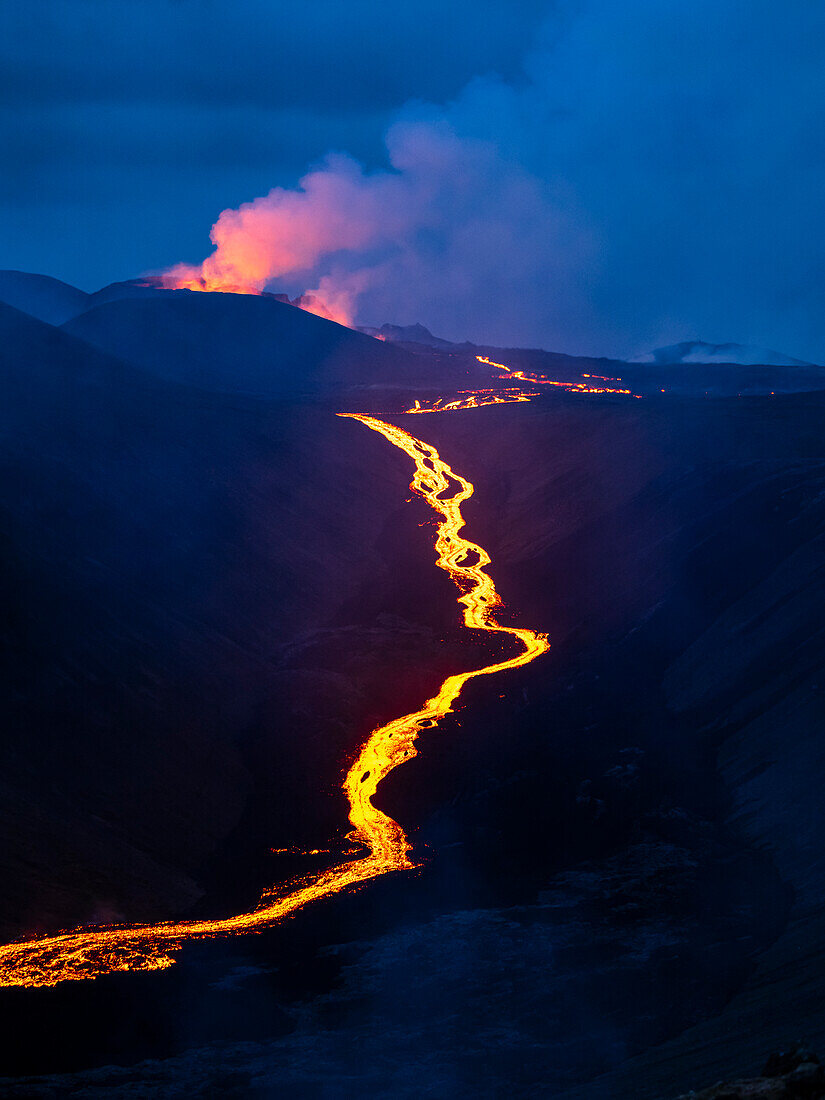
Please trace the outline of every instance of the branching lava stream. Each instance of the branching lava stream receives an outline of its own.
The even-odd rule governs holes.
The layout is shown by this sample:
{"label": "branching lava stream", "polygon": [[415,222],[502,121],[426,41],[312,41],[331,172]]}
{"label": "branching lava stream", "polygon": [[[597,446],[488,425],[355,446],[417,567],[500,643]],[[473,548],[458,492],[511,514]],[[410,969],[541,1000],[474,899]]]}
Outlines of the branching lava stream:
{"label": "branching lava stream", "polygon": [[446,401],[442,396],[424,405],[417,399],[412,406],[404,411],[408,414],[426,414],[459,411],[497,404],[526,403],[540,396],[537,386],[550,386],[569,393],[631,396],[641,399],[641,394],[633,394],[629,388],[620,388],[596,383],[620,383],[622,379],[586,373],[581,376],[585,381],[579,382],[549,379],[545,376],[514,370],[505,364],[496,362],[485,356],[476,355],[475,359],[480,364],[495,368],[498,380],[521,383],[522,385],[472,390],[460,390],[452,400]]}
{"label": "branching lava stream", "polygon": [[255,910],[225,919],[88,927],[0,947],[0,986],[52,986],[62,981],[90,979],[118,971],[163,969],[171,965],[184,940],[262,931],[314,900],[324,898],[387,873],[412,869],[411,845],[400,825],[372,804],[378,785],[394,768],[416,755],[416,740],[420,731],[433,728],[450,712],[464,685],[473,678],[497,673],[529,663],[550,648],[546,635],[527,629],[499,625],[493,614],[502,604],[486,568],[491,559],[483,548],[463,537],[461,506],[474,492],[473,484],[447,466],[435,449],[400,428],[365,414],[339,414],[353,419],[382,435],[412,459],[416,470],[410,488],[425,499],[439,517],[435,546],[438,566],[447,571],[459,589],[465,627],[510,636],[518,645],[518,652],[506,660],[446,677],[436,694],[416,712],[399,717],[372,732],[345,777],[344,788],[350,805],[351,839],[365,849],[363,855],[315,875],[278,885],[265,893]]}

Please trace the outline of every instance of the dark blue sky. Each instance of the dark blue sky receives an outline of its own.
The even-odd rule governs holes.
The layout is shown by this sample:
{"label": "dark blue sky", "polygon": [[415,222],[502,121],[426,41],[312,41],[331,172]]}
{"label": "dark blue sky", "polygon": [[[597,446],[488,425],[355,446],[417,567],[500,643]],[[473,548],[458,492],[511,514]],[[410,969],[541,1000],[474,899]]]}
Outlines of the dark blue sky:
{"label": "dark blue sky", "polygon": [[[15,0],[0,7],[3,228],[0,266],[47,272],[87,289],[209,253],[209,229],[221,211],[296,182],[330,151],[346,151],[370,172],[388,167],[385,131],[413,120],[420,130],[390,139],[396,170],[411,178],[419,223],[381,241],[381,256],[347,258],[348,269],[373,264],[360,320],[423,321],[448,336],[543,344],[562,350],[628,354],[685,337],[753,342],[825,362],[825,259],[825,96],[821,72],[825,30],[825,6],[817,0],[627,0],[420,2],[413,4],[189,0]],[[450,157],[434,155],[440,136],[451,134]]]}
{"label": "dark blue sky", "polygon": [[276,185],[289,185],[330,149],[345,150],[373,165],[384,159],[383,133],[394,112],[412,97],[446,101],[476,74],[494,70],[515,78],[544,13],[545,3],[520,3],[514,13],[506,0],[469,0],[448,5],[432,0],[405,5],[317,0],[310,4],[281,4],[271,0],[147,0],[122,3],[107,0],[15,0],[0,6],[3,97],[2,119],[4,234],[2,265],[47,271],[87,288],[206,253],[209,227],[223,208],[255,197]]}

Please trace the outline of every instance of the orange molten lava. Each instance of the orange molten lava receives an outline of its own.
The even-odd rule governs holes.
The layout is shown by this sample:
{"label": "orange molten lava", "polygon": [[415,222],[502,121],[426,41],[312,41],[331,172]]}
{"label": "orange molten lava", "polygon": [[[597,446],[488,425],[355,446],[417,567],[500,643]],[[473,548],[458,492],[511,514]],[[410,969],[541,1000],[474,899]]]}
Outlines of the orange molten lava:
{"label": "orange molten lava", "polygon": [[161,276],[164,289],[184,289],[203,292],[218,292],[239,294],[260,295],[262,291],[254,286],[226,282],[218,278],[210,277],[201,273],[200,268],[193,268],[187,265],[179,265]]}
{"label": "orange molten lava", "polygon": [[460,506],[474,493],[473,484],[450,469],[435,449],[396,426],[362,414],[339,414],[359,421],[408,454],[416,466],[411,488],[426,500],[439,517],[436,541],[437,565],[448,572],[459,589],[465,627],[506,635],[518,643],[518,652],[508,659],[445,678],[437,693],[416,712],[399,717],[372,732],[346,776],[344,787],[350,806],[351,838],[366,851],[360,858],[337,865],[317,875],[291,881],[268,890],[255,910],[225,919],[167,922],[151,925],[117,925],[71,931],[0,947],[0,986],[52,986],[62,981],[89,979],[120,971],[162,969],[171,966],[184,940],[262,931],[309,903],[391,872],[408,870],[416,866],[410,857],[411,846],[401,826],[372,804],[378,785],[394,768],[415,756],[418,733],[436,726],[439,720],[451,711],[464,685],[473,678],[502,672],[529,663],[549,649],[547,636],[528,629],[501,626],[493,616],[501,602],[492,579],[485,571],[491,559],[484,549],[461,535],[464,524]]}
{"label": "orange molten lava", "polygon": [[539,394],[510,388],[501,390],[488,389],[475,391],[459,391],[459,397],[447,403],[440,397],[430,404],[423,406],[417,399],[411,408],[404,411],[408,414],[419,414],[454,411],[472,408],[477,408],[496,404],[519,403],[527,402]]}
{"label": "orange molten lava", "polygon": [[[641,395],[633,395],[631,390],[627,388],[602,387],[594,385],[592,381],[584,382],[575,382],[551,380],[538,375],[513,370],[502,363],[497,363],[484,356],[475,356],[478,362],[494,367],[504,372],[498,377],[509,379],[514,378],[533,386],[538,385],[547,385],[556,387],[569,392],[592,394],[610,394],[631,395],[641,399]],[[594,379],[620,382],[621,379],[588,374],[583,374],[582,377],[590,380]]]}
{"label": "orange molten lava", "polygon": [[528,402],[541,395],[534,387],[540,385],[553,386],[569,392],[591,394],[616,394],[640,397],[642,395],[633,395],[630,389],[594,385],[593,379],[605,382],[622,382],[619,378],[587,374],[581,376],[588,382],[575,382],[552,380],[536,375],[512,370],[504,364],[495,362],[484,356],[475,356],[478,362],[494,367],[499,371],[498,377],[507,381],[515,379],[526,384],[530,389],[512,386],[497,389],[461,390],[455,398],[448,400],[442,397],[423,405],[418,399],[412,407],[405,410],[406,414],[420,414],[450,412],[501,404]]}

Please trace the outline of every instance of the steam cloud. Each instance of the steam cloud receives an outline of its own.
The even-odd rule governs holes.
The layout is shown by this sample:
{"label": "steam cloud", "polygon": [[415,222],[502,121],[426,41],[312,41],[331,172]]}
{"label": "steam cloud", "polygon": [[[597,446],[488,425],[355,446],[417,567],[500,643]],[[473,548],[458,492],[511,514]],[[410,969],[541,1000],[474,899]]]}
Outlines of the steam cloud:
{"label": "steam cloud", "polygon": [[816,297],[821,286],[822,174],[810,137],[821,130],[820,58],[814,46],[825,32],[825,9],[799,0],[785,7],[758,0],[752,5],[719,4],[717,0],[637,0],[626,6],[607,0],[559,0],[518,84],[509,85],[492,76],[475,79],[447,106],[407,105],[386,134],[389,169],[369,173],[348,155],[331,155],[293,190],[281,189],[220,215],[211,232],[215,250],[201,265],[178,265],[167,274],[168,284],[206,289],[308,289],[311,308],[347,323],[422,322],[441,335],[507,345],[515,341],[577,353],[634,355],[661,344],[696,338],[764,344],[813,359],[820,336]]}
{"label": "steam cloud", "polygon": [[284,279],[300,280],[307,289],[302,305],[348,325],[357,318],[359,298],[372,290],[372,306],[392,311],[408,300],[411,283],[435,303],[446,295],[454,302],[457,295],[499,297],[531,272],[536,274],[548,252],[547,233],[565,234],[563,221],[553,209],[543,181],[503,158],[495,143],[459,136],[446,119],[398,121],[385,136],[390,169],[369,174],[349,155],[330,155],[321,166],[305,175],[296,190],[277,188],[250,203],[223,211],[210,232],[215,251],[200,265],[177,264],[164,275],[167,286],[255,293],[267,288],[279,289]]}
{"label": "steam cloud", "polygon": [[[323,166],[305,175],[298,190],[274,189],[266,196],[221,213],[210,234],[216,251],[199,266],[180,264],[165,274],[167,285],[199,289],[255,293],[287,275],[312,276],[327,258],[336,254],[352,257],[372,248],[386,247],[389,241],[405,236],[414,214],[404,206],[414,191],[409,180],[386,172],[367,177],[357,163],[348,156],[329,156]],[[318,287],[306,293],[312,308],[347,324],[352,321],[354,301],[369,274],[368,268],[343,273],[339,266],[335,274],[322,274]]]}

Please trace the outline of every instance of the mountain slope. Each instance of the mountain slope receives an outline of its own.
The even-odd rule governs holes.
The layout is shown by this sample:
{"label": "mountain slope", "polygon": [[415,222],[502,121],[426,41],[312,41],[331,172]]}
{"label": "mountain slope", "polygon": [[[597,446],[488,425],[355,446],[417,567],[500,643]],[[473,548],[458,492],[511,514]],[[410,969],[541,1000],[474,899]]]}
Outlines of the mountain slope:
{"label": "mountain slope", "polygon": [[89,294],[50,276],[11,270],[1,270],[0,275],[0,301],[51,324],[60,325],[88,308]]}
{"label": "mountain slope", "polygon": [[125,299],[162,297],[169,292],[163,288],[161,278],[150,276],[122,281],[109,284],[89,295],[86,305],[86,310],[115,301]]}
{"label": "mountain slope", "polygon": [[65,325],[65,330],[112,354],[122,357],[164,378],[222,392],[244,392],[270,397],[321,393],[367,385],[408,385],[433,373],[426,360],[266,296],[171,291],[162,296],[114,301],[93,309]]}
{"label": "mountain slope", "polygon": [[378,327],[364,326],[359,329],[366,334],[380,339],[396,343],[413,343],[436,348],[457,348],[472,347],[473,345],[466,341],[461,344],[435,336],[424,326],[419,323],[403,326],[386,323]]}
{"label": "mountain slope", "polygon": [[[783,1040],[787,1019],[821,1033],[822,924],[786,923],[791,904],[806,918],[821,892],[820,750],[815,723],[798,719],[810,672],[823,663],[816,611],[822,604],[821,551],[811,552],[823,521],[822,396],[748,400],[578,398],[566,393],[544,401],[406,421],[477,486],[467,506],[468,533],[491,553],[497,585],[519,621],[551,630],[551,654],[503,683],[477,683],[448,729],[421,738],[421,755],[383,788],[381,806],[413,830],[429,855],[422,870],[318,907],[253,942],[217,941],[165,973],[125,977],[116,990],[138,1020],[162,1020],[173,1034],[165,1047],[77,987],[53,999],[83,1034],[52,1026],[45,1007],[27,1030],[14,1020],[13,1035],[34,1035],[37,1068],[107,1066],[72,1080],[0,1083],[12,1095],[181,1093],[339,1095],[342,1080],[364,1097],[483,1096],[502,1086],[517,1095],[656,1098],[747,1067],[744,1041],[762,1054]],[[392,467],[395,495],[385,492],[386,455],[377,437],[364,441],[373,462],[331,464],[331,454],[355,456],[338,420],[293,410],[297,435],[280,453],[262,452],[258,475],[277,480],[297,471],[314,510],[303,514],[317,564],[334,561],[362,530],[373,571],[384,561],[420,607],[430,598],[422,583],[433,570],[430,537],[415,506],[398,506],[409,479],[408,463]],[[258,528],[268,550],[292,536],[297,512],[267,492],[256,494]],[[283,739],[303,743],[319,680],[306,677],[283,724]],[[235,589],[222,630],[242,649],[273,613],[250,619]],[[176,418],[199,463],[209,453],[222,483],[226,472],[219,436]],[[298,784],[273,781],[273,799],[310,805],[323,800],[323,784],[309,771]],[[367,570],[368,583],[338,616],[391,607]],[[312,648],[331,679],[340,675],[342,652],[330,651],[331,629],[315,637]],[[770,956],[785,963],[787,982],[748,992]],[[318,724],[316,763],[336,754],[334,720]],[[391,695],[404,682],[392,653],[378,658]],[[766,694],[780,715],[757,731],[750,721]],[[263,741],[281,727],[271,708],[284,682],[264,702]],[[219,403],[225,433],[236,433],[235,399]],[[119,1029],[129,1032],[124,1055],[100,1044]],[[214,648],[203,672],[218,670],[231,651]],[[267,570],[258,569],[248,592],[267,592]],[[347,514],[359,493],[374,512]],[[161,537],[176,544],[184,529],[175,522]],[[398,558],[407,515],[410,557]],[[250,568],[250,552],[237,540],[241,571]],[[375,543],[375,520],[383,507],[387,525]],[[190,588],[216,575],[190,570]],[[257,445],[266,420],[249,420]],[[248,850],[250,835],[243,829],[234,852]],[[227,690],[204,680],[213,702]],[[742,992],[757,1011],[742,1016]],[[440,593],[453,613],[455,592]]]}

